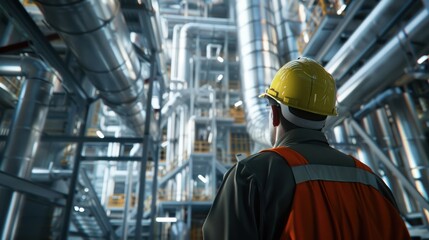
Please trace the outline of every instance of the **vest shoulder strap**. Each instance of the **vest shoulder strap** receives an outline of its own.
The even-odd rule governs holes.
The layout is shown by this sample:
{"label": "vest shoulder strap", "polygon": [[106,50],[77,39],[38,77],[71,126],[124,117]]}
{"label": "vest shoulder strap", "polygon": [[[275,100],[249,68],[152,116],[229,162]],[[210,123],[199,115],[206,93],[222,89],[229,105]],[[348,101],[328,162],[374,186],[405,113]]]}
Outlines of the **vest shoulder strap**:
{"label": "vest shoulder strap", "polygon": [[369,167],[354,158],[355,163],[355,167],[340,166],[332,165],[311,164],[299,153],[287,147],[279,147],[266,150],[263,152],[270,151],[275,152],[282,156],[291,168],[293,173],[296,184],[311,181],[329,181],[342,182],[359,183],[371,186],[380,191],[377,181],[377,177],[373,173]]}

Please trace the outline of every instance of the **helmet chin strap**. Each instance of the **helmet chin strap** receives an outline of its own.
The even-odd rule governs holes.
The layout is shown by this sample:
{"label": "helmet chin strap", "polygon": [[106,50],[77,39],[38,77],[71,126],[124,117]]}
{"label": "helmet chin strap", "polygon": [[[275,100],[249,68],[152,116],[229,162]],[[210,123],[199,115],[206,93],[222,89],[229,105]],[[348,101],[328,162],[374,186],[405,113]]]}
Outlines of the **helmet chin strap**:
{"label": "helmet chin strap", "polygon": [[326,120],[317,121],[301,118],[295,115],[291,112],[290,111],[288,106],[282,104],[281,106],[281,110],[282,114],[285,118],[286,119],[297,126],[305,128],[318,130],[323,128],[325,124]]}

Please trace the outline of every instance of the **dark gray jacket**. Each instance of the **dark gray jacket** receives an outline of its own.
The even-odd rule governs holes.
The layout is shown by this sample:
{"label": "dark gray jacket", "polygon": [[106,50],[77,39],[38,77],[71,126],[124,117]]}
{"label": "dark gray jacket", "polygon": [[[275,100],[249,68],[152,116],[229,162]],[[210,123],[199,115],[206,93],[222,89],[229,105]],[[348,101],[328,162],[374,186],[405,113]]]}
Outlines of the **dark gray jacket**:
{"label": "dark gray jacket", "polygon": [[[295,184],[291,169],[280,155],[272,152],[261,152],[253,155],[239,162],[230,169],[226,174],[209,213],[203,226],[203,235],[205,240],[258,239],[279,239],[290,211],[294,194]],[[324,134],[319,131],[299,128],[288,131],[285,137],[279,142],[277,146],[287,146],[301,154],[312,164],[319,164],[343,166],[355,166],[353,158],[330,147]],[[395,204],[392,194],[380,178],[379,184],[384,196],[388,198]]]}

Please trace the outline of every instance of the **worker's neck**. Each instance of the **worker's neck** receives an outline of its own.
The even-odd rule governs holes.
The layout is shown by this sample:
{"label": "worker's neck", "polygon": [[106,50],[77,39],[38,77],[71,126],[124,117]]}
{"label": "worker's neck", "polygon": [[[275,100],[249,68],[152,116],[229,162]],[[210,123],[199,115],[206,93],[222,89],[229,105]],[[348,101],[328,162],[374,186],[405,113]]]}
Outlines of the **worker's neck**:
{"label": "worker's neck", "polygon": [[275,141],[274,147],[280,146],[278,145],[281,143],[285,136],[286,132],[282,125],[281,124],[275,128],[275,138],[273,139],[275,139],[274,143]]}

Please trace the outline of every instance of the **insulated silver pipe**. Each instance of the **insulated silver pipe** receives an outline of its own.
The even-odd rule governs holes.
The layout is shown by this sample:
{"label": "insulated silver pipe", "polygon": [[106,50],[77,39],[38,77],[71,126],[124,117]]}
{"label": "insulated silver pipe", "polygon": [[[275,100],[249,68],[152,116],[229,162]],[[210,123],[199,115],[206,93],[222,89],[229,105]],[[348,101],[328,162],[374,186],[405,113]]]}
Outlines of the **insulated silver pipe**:
{"label": "insulated silver pipe", "polygon": [[50,169],[37,168],[33,168],[32,171],[31,176],[31,180],[37,182],[50,182],[57,179],[68,178],[72,177],[72,170],[68,169],[54,169],[48,168]]}
{"label": "insulated silver pipe", "polygon": [[126,124],[140,136],[144,136],[143,129],[145,119],[144,80],[149,78],[149,63],[140,62],[134,50],[130,39],[130,35],[117,0],[96,1],[92,0],[66,0],[62,1],[50,0],[38,0],[38,5],[41,9],[48,24],[59,33],[76,57],[85,71],[93,85],[98,89],[105,104],[112,108],[118,115],[125,119]]}
{"label": "insulated silver pipe", "polygon": [[[25,76],[26,78],[21,89],[18,100],[9,134],[0,168],[3,171],[12,175],[28,179],[31,175],[31,171],[48,111],[50,101],[53,91],[53,82],[57,77],[56,73],[49,69],[49,67],[39,60],[31,57],[7,56],[0,56],[0,75],[5,76]],[[0,222],[4,222],[3,226],[2,239],[14,239],[24,201],[24,195],[16,192],[11,195],[4,188],[0,188]],[[6,211],[8,216],[2,216]]]}
{"label": "insulated silver pipe", "polygon": [[252,139],[260,144],[264,146],[270,146],[269,133],[267,130],[268,120],[268,112],[266,108],[266,100],[258,98],[259,94],[263,93],[270,83],[275,74],[279,68],[279,63],[277,47],[277,38],[274,20],[274,16],[269,2],[263,1],[244,0],[242,1],[237,1],[237,21],[240,55],[241,83],[243,96],[243,100],[247,123],[247,129]]}
{"label": "insulated silver pipe", "polygon": [[[384,126],[380,126],[378,120],[377,122],[376,113],[385,109],[379,109],[366,116],[362,120],[363,126],[365,131],[377,144],[380,148],[391,160],[394,165],[403,173],[404,173],[403,165],[398,160],[396,153],[396,151],[391,151],[394,150],[385,144],[390,143],[381,130]],[[400,212],[404,214],[409,212],[405,210],[405,206],[403,200],[404,195],[404,190],[400,182],[389,170],[377,161],[378,157],[374,156],[373,151],[371,151],[365,143],[364,148],[367,155],[370,155],[370,160],[376,164],[372,165],[369,165],[373,171],[381,177],[391,189],[399,208]]]}
{"label": "insulated silver pipe", "polygon": [[427,200],[421,195],[419,191],[417,191],[414,185],[402,174],[385,154],[379,149],[375,143],[356,122],[352,119],[346,119],[346,123],[351,125],[358,135],[367,143],[374,153],[379,159],[392,173],[396,177],[400,180],[404,187],[421,205],[424,209],[429,209],[429,204]]}
{"label": "insulated silver pipe", "polygon": [[185,101],[189,100],[190,96],[190,94],[194,92],[195,91],[186,90],[182,90],[173,93],[169,93],[171,94],[169,99],[163,106],[161,110],[162,119],[161,122],[161,128],[162,128],[166,125],[168,120],[171,115],[178,107],[180,105],[185,103]]}
{"label": "insulated silver pipe", "polygon": [[399,140],[403,148],[405,168],[409,171],[408,175],[414,182],[420,193],[428,200],[429,198],[429,157],[427,151],[428,142],[424,135],[424,132],[420,125],[413,101],[408,93],[404,93],[404,94],[389,101],[389,108],[399,133]]}
{"label": "insulated silver pipe", "polygon": [[[373,114],[369,114],[363,118],[362,119],[360,123],[368,135],[372,137],[379,145],[382,140],[383,139],[379,137],[379,132],[375,122]],[[366,161],[359,159],[360,160],[366,164],[376,173],[381,175],[380,172],[380,167],[373,154],[364,143],[361,143],[362,149],[366,156]],[[383,174],[382,178],[385,175]]]}
{"label": "insulated silver pipe", "polygon": [[[378,131],[379,137],[384,143],[382,146],[389,158],[402,173],[406,175],[406,168],[404,167],[404,163],[400,156],[400,152],[397,150],[400,146],[399,142],[396,139],[394,134],[385,109],[381,108],[376,110],[374,114],[376,119],[376,125],[375,127]],[[390,186],[397,202],[399,209],[402,213],[411,213],[417,211],[416,202],[412,199],[409,196],[400,180],[393,175],[387,168],[387,172],[386,174],[392,184],[391,186]]]}
{"label": "insulated silver pipe", "polygon": [[[404,73],[404,69],[408,64],[407,51],[405,45],[412,41],[417,47],[419,43],[426,43],[429,36],[429,13],[429,9],[423,9],[393,38],[344,84],[337,90],[337,98],[339,105],[339,109],[340,113],[348,112],[354,108],[356,104],[360,104],[367,101],[383,89],[390,85],[400,77]],[[420,54],[422,50],[417,48],[413,49],[416,50],[415,54]]]}
{"label": "insulated silver pipe", "polygon": [[341,79],[344,75],[360,58],[377,39],[382,32],[386,30],[387,26],[391,23],[400,10],[412,0],[401,1],[393,0],[384,0],[379,3],[362,23],[354,32],[347,41],[341,48],[332,58],[325,67],[332,75],[337,80]]}
{"label": "insulated silver pipe", "polygon": [[172,80],[177,80],[177,70],[179,62],[178,60],[179,44],[180,35],[180,31],[183,26],[184,25],[178,24],[174,26],[173,30],[172,43],[171,62],[171,70],[170,75]]}

